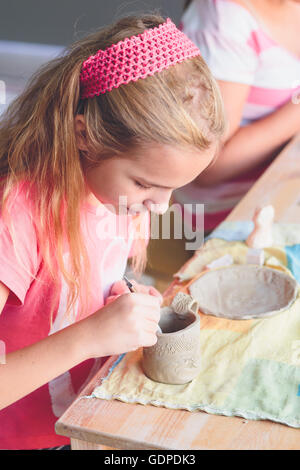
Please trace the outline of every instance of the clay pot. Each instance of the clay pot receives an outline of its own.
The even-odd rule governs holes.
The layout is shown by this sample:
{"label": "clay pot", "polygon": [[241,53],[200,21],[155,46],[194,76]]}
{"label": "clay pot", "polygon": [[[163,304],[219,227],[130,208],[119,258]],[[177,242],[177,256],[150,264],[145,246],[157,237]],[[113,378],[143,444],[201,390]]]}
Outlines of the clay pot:
{"label": "clay pot", "polygon": [[161,309],[161,318],[159,323],[162,333],[157,332],[158,341],[155,345],[143,349],[143,362],[142,364],[144,372],[149,378],[155,381],[168,384],[184,384],[190,382],[198,375],[200,366],[200,318],[197,312],[189,311],[183,314],[175,313],[172,307],[165,307]]}
{"label": "clay pot", "polygon": [[189,286],[190,294],[198,301],[202,313],[218,317],[236,320],[244,320],[256,318],[266,318],[281,313],[290,307],[294,302],[298,294],[299,286],[297,281],[288,274],[272,268],[264,266],[252,265],[235,265],[227,267],[219,268],[205,273]]}

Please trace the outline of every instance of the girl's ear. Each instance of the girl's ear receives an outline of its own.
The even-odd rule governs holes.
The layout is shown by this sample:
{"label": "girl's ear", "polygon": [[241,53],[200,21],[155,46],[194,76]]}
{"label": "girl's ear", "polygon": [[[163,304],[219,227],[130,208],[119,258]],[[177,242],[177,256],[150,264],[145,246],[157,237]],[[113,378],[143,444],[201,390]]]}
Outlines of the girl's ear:
{"label": "girl's ear", "polygon": [[79,114],[75,116],[75,130],[77,145],[79,150],[83,150],[86,151],[87,149],[86,136],[86,127],[85,123],[84,116],[80,114]]}

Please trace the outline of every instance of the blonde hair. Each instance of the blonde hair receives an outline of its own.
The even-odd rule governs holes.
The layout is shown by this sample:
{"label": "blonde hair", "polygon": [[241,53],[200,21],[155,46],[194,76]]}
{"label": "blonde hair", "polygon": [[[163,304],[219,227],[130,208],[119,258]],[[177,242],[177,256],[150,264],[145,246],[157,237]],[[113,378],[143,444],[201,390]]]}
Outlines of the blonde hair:
{"label": "blonde hair", "polygon": [[[152,76],[129,83],[102,95],[80,101],[79,77],[82,64],[89,56],[127,37],[142,33],[147,28],[156,27],[166,20],[159,15],[144,15],[127,17],[76,42],[61,56],[41,67],[34,75],[24,91],[7,109],[0,125],[0,175],[2,179],[3,195],[1,203],[3,213],[14,188],[23,181],[27,182],[28,192],[34,205],[38,241],[44,263],[55,283],[57,279],[57,269],[61,272],[69,288],[67,312],[71,309],[78,297],[83,291],[87,292],[90,266],[80,227],[80,206],[86,194],[83,164],[96,165],[103,158],[126,152],[131,148],[151,143],[187,146],[193,146],[201,150],[207,149],[213,141],[219,140],[224,130],[224,116],[222,102],[216,83],[201,56],[189,59]],[[77,145],[74,122],[75,114],[84,114],[88,151],[80,151]],[[138,273],[143,270],[146,260],[145,243],[141,239],[141,246],[133,261],[134,268]],[[67,240],[70,256],[70,269],[66,268],[63,257],[64,236]]]}

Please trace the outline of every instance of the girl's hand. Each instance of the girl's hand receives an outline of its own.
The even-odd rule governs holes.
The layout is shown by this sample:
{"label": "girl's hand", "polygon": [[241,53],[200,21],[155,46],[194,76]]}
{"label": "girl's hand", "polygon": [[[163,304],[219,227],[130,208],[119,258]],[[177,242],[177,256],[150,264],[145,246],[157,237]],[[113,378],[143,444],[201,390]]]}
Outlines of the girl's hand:
{"label": "girl's hand", "polygon": [[161,304],[163,300],[163,298],[161,294],[157,289],[152,286],[145,285],[137,283],[135,280],[130,280],[130,281],[136,290],[137,292],[155,296],[159,298]]}
{"label": "girl's hand", "polygon": [[[120,295],[130,292],[125,281],[121,280],[116,282],[112,285],[110,292],[110,296],[107,298],[106,303],[107,304],[114,300]],[[159,291],[155,288],[153,286],[149,286],[138,283],[134,280],[129,279],[137,293],[142,293],[158,297],[161,305],[163,298]]]}
{"label": "girl's hand", "polygon": [[87,358],[105,356],[124,353],[135,350],[141,347],[153,346],[157,341],[157,335],[158,323],[160,319],[160,298],[155,295],[151,295],[143,293],[126,293],[119,296],[112,302],[105,306],[89,317],[81,321],[85,322],[85,343]]}

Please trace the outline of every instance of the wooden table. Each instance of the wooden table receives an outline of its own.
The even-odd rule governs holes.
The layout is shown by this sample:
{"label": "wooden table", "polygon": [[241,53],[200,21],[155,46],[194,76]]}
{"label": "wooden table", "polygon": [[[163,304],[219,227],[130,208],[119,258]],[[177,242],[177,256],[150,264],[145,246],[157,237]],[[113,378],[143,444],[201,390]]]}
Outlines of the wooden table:
{"label": "wooden table", "polygon": [[[56,432],[71,438],[72,449],[159,449],[169,450],[188,449],[192,450],[199,449],[213,450],[224,449],[247,450],[286,449],[300,449],[300,430],[268,421],[248,421],[242,418],[213,415],[200,411],[190,412],[182,410],[173,410],[164,408],[97,399],[79,399],[83,395],[89,395],[117,357],[111,357],[98,372],[79,396],[56,423]],[[251,219],[257,205],[273,204],[275,211],[275,222],[300,223],[300,136],[290,142],[226,220],[230,221]],[[165,292],[165,296],[171,296],[178,284],[175,280]]]}

